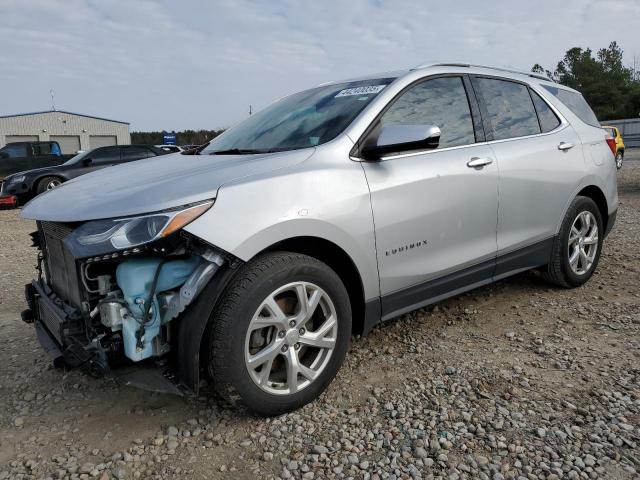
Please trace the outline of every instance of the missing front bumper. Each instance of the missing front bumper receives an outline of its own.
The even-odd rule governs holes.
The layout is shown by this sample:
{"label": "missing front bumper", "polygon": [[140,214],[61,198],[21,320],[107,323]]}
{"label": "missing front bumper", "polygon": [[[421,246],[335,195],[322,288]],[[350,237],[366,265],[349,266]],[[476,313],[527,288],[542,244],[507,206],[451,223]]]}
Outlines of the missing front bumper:
{"label": "missing front bumper", "polygon": [[109,365],[106,357],[106,353],[99,344],[87,341],[83,328],[83,320],[79,312],[65,303],[43,282],[34,280],[31,284],[26,285],[25,294],[29,308],[22,313],[22,318],[28,323],[33,323],[35,328],[37,337],[42,347],[52,357],[55,367],[81,368],[94,376],[100,377],[109,371]]}
{"label": "missing front bumper", "polygon": [[178,384],[170,369],[147,362],[128,366],[111,371],[104,351],[94,343],[87,342],[83,343],[72,332],[76,330],[69,323],[74,321],[64,309],[72,308],[66,305],[61,308],[60,302],[46,285],[34,280],[31,284],[26,284],[25,295],[29,308],[22,313],[22,317],[25,322],[34,325],[38,341],[45,352],[51,357],[55,368],[80,369],[96,377],[108,377],[121,384],[149,391],[183,396],[187,391]]}

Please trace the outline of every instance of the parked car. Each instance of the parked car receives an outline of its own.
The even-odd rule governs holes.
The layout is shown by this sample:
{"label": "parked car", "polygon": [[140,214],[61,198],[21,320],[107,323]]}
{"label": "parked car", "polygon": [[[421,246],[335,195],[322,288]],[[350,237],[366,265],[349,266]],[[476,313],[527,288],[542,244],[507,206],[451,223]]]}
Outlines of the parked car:
{"label": "parked car", "polygon": [[603,126],[603,128],[608,131],[611,135],[615,142],[615,160],[617,169],[621,169],[623,164],[625,148],[625,144],[618,128],[611,126]]}
{"label": "parked car", "polygon": [[179,153],[184,151],[184,148],[180,146],[174,145],[155,145],[155,147],[165,151],[168,153]]}
{"label": "parked car", "polygon": [[209,143],[208,141],[207,143],[200,145],[186,145],[182,147],[183,149],[182,154],[185,155],[196,155],[200,153]]}
{"label": "parked car", "polygon": [[280,414],[311,402],[329,385],[344,360],[352,334],[367,334],[374,326],[402,314],[505,277],[537,267],[554,284],[568,288],[584,285],[597,267],[604,239],[614,224],[618,203],[614,155],[592,110],[579,92],[536,75],[458,64],[441,64],[327,84],[285,97],[212,140],[199,155],[143,161],[89,175],[33,199],[21,214],[39,223],[35,238],[43,262],[37,278],[28,287],[25,321],[33,322],[43,347],[67,367],[82,366],[99,375],[126,359],[131,365],[162,357],[181,386],[197,391],[205,374],[221,394],[264,415]]}
{"label": "parked car", "polygon": [[74,155],[63,155],[58,142],[55,141],[37,142],[15,142],[9,143],[0,149],[0,181],[7,176],[17,172],[31,169],[59,165]]}
{"label": "parked car", "polygon": [[192,150],[197,148],[201,146],[202,145],[196,144],[186,144],[181,146],[181,148],[184,150],[182,151]]}
{"label": "parked car", "polygon": [[63,164],[19,172],[6,177],[0,186],[0,195],[17,195],[21,203],[46,191],[57,187],[67,181],[82,175],[111,166],[171,153],[155,147],[142,145],[122,145],[101,147],[78,154],[67,161]]}

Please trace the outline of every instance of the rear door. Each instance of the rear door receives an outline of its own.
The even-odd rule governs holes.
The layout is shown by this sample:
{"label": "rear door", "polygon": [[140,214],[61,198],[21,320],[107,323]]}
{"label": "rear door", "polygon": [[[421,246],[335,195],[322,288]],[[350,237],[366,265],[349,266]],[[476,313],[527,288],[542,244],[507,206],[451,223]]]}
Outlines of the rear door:
{"label": "rear door", "polygon": [[[386,157],[381,160],[362,163],[369,184],[375,228],[383,318],[388,318],[423,304],[436,297],[462,287],[489,279],[493,272],[496,251],[497,167],[490,147],[483,143],[484,137],[471,87],[463,75],[427,78],[411,86],[397,97],[379,120],[383,124],[428,124],[438,126],[442,132],[438,149],[418,151]],[[476,167],[467,165],[472,161],[484,164]]]}
{"label": "rear door", "polygon": [[152,150],[146,147],[142,146],[122,146],[121,149],[122,155],[121,159],[122,163],[138,160],[146,158],[155,157],[156,155]]}
{"label": "rear door", "polygon": [[486,134],[499,166],[499,203],[497,237],[498,257],[495,276],[499,276],[515,270],[526,269],[547,263],[554,236],[566,206],[574,194],[585,169],[580,140],[571,126],[537,93],[526,84],[501,78],[474,76],[473,81],[474,90],[481,106]]}

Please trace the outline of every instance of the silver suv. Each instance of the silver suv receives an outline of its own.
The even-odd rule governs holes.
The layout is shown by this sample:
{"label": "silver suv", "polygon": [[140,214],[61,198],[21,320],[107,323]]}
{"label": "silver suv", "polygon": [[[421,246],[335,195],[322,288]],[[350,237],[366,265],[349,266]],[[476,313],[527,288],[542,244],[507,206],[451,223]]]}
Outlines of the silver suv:
{"label": "silver suv", "polygon": [[34,324],[41,342],[59,365],[82,367],[96,375],[120,372],[115,366],[124,363],[167,373],[175,384],[197,391],[206,378],[228,399],[240,401],[261,414],[272,415],[300,407],[317,397],[331,382],[344,359],[352,334],[366,335],[377,323],[527,269],[539,268],[550,281],[563,287],[579,287],[591,277],[599,260],[603,240],[614,224],[617,208],[616,167],[609,139],[580,93],[535,75],[461,64],[439,64],[323,85],[285,97],[213,140],[198,156],[169,155],[106,169],[69,182],[32,200],[23,210],[23,217],[38,220],[33,242],[40,248],[38,278],[28,285],[23,320]]}

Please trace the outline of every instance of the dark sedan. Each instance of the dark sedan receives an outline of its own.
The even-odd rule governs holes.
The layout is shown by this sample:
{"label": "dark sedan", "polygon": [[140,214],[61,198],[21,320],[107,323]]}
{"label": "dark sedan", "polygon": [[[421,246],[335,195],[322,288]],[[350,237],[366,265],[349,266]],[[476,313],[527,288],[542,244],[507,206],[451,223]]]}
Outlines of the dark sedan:
{"label": "dark sedan", "polygon": [[86,152],[82,152],[60,165],[34,169],[16,173],[5,178],[0,187],[0,195],[16,195],[21,203],[45,191],[56,187],[62,183],[77,177],[103,168],[128,162],[172,153],[156,147],[144,145],[122,145],[114,146],[100,147]]}

